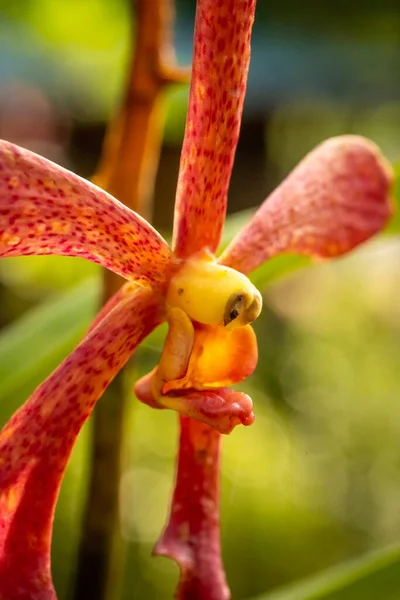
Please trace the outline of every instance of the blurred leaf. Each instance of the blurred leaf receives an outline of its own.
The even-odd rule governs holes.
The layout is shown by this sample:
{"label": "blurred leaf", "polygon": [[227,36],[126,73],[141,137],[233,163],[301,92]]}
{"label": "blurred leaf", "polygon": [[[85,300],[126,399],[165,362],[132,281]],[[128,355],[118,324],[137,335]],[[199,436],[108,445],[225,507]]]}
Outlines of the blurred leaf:
{"label": "blurred leaf", "polygon": [[251,209],[248,209],[231,214],[227,215],[224,228],[223,233],[220,249],[221,251],[225,249],[233,239],[240,231],[250,220],[255,213],[256,209],[255,208]]}
{"label": "blurred leaf", "polygon": [[185,127],[187,106],[188,104],[189,85],[178,85],[167,88],[165,95],[166,103],[165,111],[166,113],[165,118],[164,141],[169,144],[178,145],[182,143]]}
{"label": "blurred leaf", "polygon": [[[122,85],[129,35],[128,3],[119,1],[111,2],[104,0],[88,0],[84,2],[77,0],[54,2],[50,0],[37,0],[29,2],[27,8],[22,12],[24,21],[31,29],[40,46],[47,49],[47,62],[50,62],[50,56],[56,67],[54,80],[50,83],[52,96],[62,95],[63,101],[68,103],[69,107],[79,118],[93,121],[109,113],[115,102]],[[25,49],[27,55],[30,49]]]}
{"label": "blurred leaf", "polygon": [[385,233],[393,234],[400,233],[400,161],[393,164],[395,179],[393,189],[393,195],[395,212],[393,217],[385,230]]}
{"label": "blurred leaf", "polygon": [[100,274],[100,267],[96,264],[84,259],[78,259],[74,257],[58,256],[23,256],[19,257],[2,258],[0,262],[0,280],[19,295],[31,298],[42,298],[50,292],[55,292],[70,289],[82,281]]}
{"label": "blurred leaf", "polygon": [[[58,363],[73,347],[85,330],[96,311],[99,301],[100,286],[99,278],[90,278],[62,295],[51,299],[41,304],[27,313],[0,333],[0,376],[1,382],[0,391],[1,417],[15,408],[15,404],[19,404],[32,390]],[[9,400],[12,402],[10,407],[2,404]],[[24,397],[20,398],[23,390]]]}
{"label": "blurred leaf", "polygon": [[[258,287],[262,289],[266,285],[283,276],[304,267],[312,264],[311,258],[303,256],[287,253],[272,258],[251,273],[250,278],[253,283]],[[238,212],[228,216],[226,220],[220,249],[222,250],[227,247],[240,230],[245,226],[254,214],[255,210],[251,209]]]}
{"label": "blurred leaf", "polygon": [[[100,278],[91,277],[68,291],[39,305],[24,315],[18,320],[0,332],[0,421],[4,422],[12,413],[30,394],[33,390],[65,357],[79,341],[96,313],[100,302]],[[152,353],[159,353],[166,328],[159,328],[143,343],[143,348]]]}
{"label": "blurred leaf", "polygon": [[275,593],[264,595],[257,600],[381,600],[398,600],[400,593],[400,546],[396,545],[389,548],[369,554],[361,558],[339,566],[322,573],[301,583],[292,585]]}
{"label": "blurred leaf", "polygon": [[297,270],[318,263],[310,258],[310,257],[292,254],[282,254],[275,257],[266,262],[250,274],[250,278],[256,287],[261,289],[270,283]]}

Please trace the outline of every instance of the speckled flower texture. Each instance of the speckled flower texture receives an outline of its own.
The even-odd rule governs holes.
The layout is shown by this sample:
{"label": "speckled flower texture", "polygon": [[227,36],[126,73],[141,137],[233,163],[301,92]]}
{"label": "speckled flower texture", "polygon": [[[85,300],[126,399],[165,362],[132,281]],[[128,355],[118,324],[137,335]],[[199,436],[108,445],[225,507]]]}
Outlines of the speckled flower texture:
{"label": "speckled flower texture", "polygon": [[[256,0],[198,0],[190,100],[178,180],[172,248],[146,221],[99,188],[47,160],[5,141],[0,142],[0,256],[45,255],[51,254],[84,257],[123,276],[128,281],[106,305],[78,347],[34,393],[5,426],[0,435],[0,600],[53,600],[57,597],[51,579],[50,550],[54,510],[63,474],[78,433],[103,392],[143,339],[164,320],[169,327],[159,364],[134,387],[138,398],[153,408],[176,410],[181,416],[181,459],[174,499],[176,509],[155,551],[175,557],[181,568],[180,598],[229,598],[219,559],[217,485],[219,433],[230,433],[237,424],[250,425],[254,419],[252,400],[244,393],[230,388],[252,374],[257,362],[257,344],[251,324],[261,311],[261,297],[246,275],[274,255],[291,252],[329,259],[348,252],[383,229],[390,216],[391,168],[373,143],[355,135],[328,139],[309,154],[259,208],[251,220],[217,259],[216,255],[225,219],[228,187],[238,136],[250,57],[250,40]],[[184,474],[210,502],[198,511],[184,483]],[[188,538],[203,537],[205,541],[188,545]]]}

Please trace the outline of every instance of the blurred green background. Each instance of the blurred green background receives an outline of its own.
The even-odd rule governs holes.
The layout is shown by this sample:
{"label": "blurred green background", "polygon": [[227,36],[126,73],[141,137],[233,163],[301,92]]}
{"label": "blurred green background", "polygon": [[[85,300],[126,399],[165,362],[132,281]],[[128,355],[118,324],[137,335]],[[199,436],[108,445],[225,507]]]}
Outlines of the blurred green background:
{"label": "blurred green background", "polygon": [[[239,428],[224,441],[222,501],[223,554],[234,600],[249,598],[400,540],[400,303],[400,245],[397,237],[382,237],[342,260],[305,269],[278,280],[281,262],[258,275],[266,306],[256,326],[261,351],[256,375],[240,387],[254,398],[257,418],[252,428]],[[326,3],[258,1],[248,95],[230,195],[230,213],[256,207],[306,152],[327,136],[358,132],[374,139],[392,161],[400,160],[400,9],[396,1],[365,1],[361,8],[349,2]],[[0,4],[0,136],[30,148],[88,177],[92,173],[98,159],[106,122],[121,94],[129,40],[129,12],[126,0],[2,0]],[[100,270],[79,259],[32,257],[0,262],[0,419],[2,424],[76,344],[96,311],[100,293]],[[150,410],[136,402],[129,428],[132,460],[121,480],[122,535],[130,544],[123,598],[170,599],[178,571],[171,561],[150,558],[151,549],[165,521],[171,489],[177,438],[176,415]],[[85,489],[90,422],[82,433],[67,472],[57,512],[53,550],[54,579],[61,600],[70,598],[82,505]],[[178,88],[168,94],[165,137],[155,195],[154,223],[169,236],[188,89]],[[177,0],[176,47],[180,63],[189,65],[195,2]],[[163,331],[157,331],[138,352],[126,384],[155,365],[161,349]],[[391,595],[377,584],[337,598],[383,600],[400,598],[400,580]],[[326,597],[298,591],[289,597],[293,600]],[[230,236],[241,216],[231,220],[225,235]]]}

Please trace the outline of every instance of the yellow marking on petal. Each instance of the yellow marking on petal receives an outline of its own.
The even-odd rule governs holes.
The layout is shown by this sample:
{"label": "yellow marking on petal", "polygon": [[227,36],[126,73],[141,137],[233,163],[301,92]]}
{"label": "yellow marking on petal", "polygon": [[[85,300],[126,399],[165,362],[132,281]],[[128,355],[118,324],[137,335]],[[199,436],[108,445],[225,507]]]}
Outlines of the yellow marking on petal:
{"label": "yellow marking on petal", "polygon": [[24,202],[21,206],[21,214],[25,216],[34,216],[39,215],[40,211],[38,207],[35,203],[31,202]]}
{"label": "yellow marking on petal", "polygon": [[40,235],[46,231],[46,224],[44,223],[37,223],[35,226],[35,233],[39,235]]}
{"label": "yellow marking on petal", "polygon": [[200,101],[204,100],[206,93],[205,86],[200,81],[196,81],[195,90],[196,99],[199,101]]}
{"label": "yellow marking on petal", "polygon": [[45,188],[49,190],[53,190],[57,187],[55,184],[54,180],[47,178],[43,180],[44,189]]}
{"label": "yellow marking on petal", "polygon": [[71,230],[71,226],[70,223],[66,222],[59,222],[55,221],[57,222],[53,222],[51,226],[52,232],[62,234],[67,234]]}
{"label": "yellow marking on petal", "polygon": [[9,187],[14,188],[14,189],[18,187],[20,183],[19,178],[16,176],[12,176],[8,181],[8,183]]}
{"label": "yellow marking on petal", "polygon": [[87,230],[85,233],[86,236],[88,240],[92,241],[96,241],[100,238],[101,234],[101,232],[100,231],[96,229],[91,229],[93,230]]}
{"label": "yellow marking on petal", "polygon": [[15,509],[18,504],[24,487],[18,484],[12,486],[3,492],[2,493],[2,505],[5,510],[11,512]]}
{"label": "yellow marking on petal", "polygon": [[89,206],[83,206],[80,210],[81,214],[86,217],[91,217],[95,215],[96,213],[95,209],[93,207]]}
{"label": "yellow marking on petal", "polygon": [[196,160],[197,154],[195,145],[194,144],[190,146],[189,154],[190,162],[194,162]]}
{"label": "yellow marking on petal", "polygon": [[19,236],[4,232],[1,237],[0,241],[10,246],[15,246],[19,244],[21,240]]}
{"label": "yellow marking on petal", "polygon": [[129,224],[124,224],[126,225],[122,225],[119,229],[119,233],[126,238],[128,238],[133,241],[136,242],[138,238],[136,233],[132,226]]}
{"label": "yellow marking on petal", "polygon": [[9,424],[2,430],[1,435],[2,440],[6,440],[14,433],[15,427]]}
{"label": "yellow marking on petal", "polygon": [[205,325],[238,327],[243,326],[255,320],[261,311],[262,302],[261,295],[245,275],[228,267],[218,264],[212,255],[206,252],[201,252],[184,262],[182,266],[171,279],[167,295],[167,305],[181,308],[191,319]]}
{"label": "yellow marking on petal", "polygon": [[[4,427],[1,433],[1,439],[5,441],[11,437],[15,430],[15,426],[9,424],[5,427]],[[6,461],[4,457],[0,455],[0,466],[2,466]]]}

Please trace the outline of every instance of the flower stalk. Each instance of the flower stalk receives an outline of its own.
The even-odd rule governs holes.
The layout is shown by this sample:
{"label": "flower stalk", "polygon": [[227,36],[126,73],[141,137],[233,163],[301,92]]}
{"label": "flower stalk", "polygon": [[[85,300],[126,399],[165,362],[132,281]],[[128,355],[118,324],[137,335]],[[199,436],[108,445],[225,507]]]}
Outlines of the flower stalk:
{"label": "flower stalk", "polygon": [[175,488],[171,505],[171,515],[166,527],[154,549],[154,555],[172,557],[180,566],[180,580],[176,595],[178,599],[228,600],[230,595],[224,571],[221,554],[220,525],[220,464],[221,434],[207,425],[186,417],[180,417],[180,436]]}

